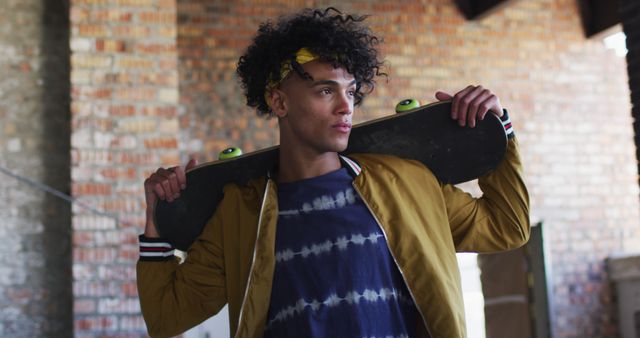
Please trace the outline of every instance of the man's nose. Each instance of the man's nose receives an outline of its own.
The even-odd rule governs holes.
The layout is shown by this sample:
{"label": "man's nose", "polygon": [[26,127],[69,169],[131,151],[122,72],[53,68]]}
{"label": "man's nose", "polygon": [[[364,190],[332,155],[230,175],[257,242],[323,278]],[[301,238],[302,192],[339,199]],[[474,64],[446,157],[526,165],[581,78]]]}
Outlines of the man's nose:
{"label": "man's nose", "polygon": [[353,113],[354,105],[353,100],[349,95],[348,93],[343,93],[345,94],[340,95],[339,102],[336,111],[339,114],[345,115],[349,115]]}

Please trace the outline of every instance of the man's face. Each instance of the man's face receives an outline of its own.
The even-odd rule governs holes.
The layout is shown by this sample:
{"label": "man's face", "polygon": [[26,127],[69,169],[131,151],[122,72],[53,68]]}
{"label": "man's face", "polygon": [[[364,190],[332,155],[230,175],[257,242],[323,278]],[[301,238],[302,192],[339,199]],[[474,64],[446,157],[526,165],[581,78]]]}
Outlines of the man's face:
{"label": "man's face", "polygon": [[301,66],[310,75],[312,79],[304,79],[294,73],[282,83],[279,90],[284,94],[283,114],[278,114],[281,131],[281,143],[291,148],[295,148],[311,155],[342,151],[346,149],[351,129],[356,85],[354,77],[342,68],[335,68],[329,63],[318,61],[312,61]]}

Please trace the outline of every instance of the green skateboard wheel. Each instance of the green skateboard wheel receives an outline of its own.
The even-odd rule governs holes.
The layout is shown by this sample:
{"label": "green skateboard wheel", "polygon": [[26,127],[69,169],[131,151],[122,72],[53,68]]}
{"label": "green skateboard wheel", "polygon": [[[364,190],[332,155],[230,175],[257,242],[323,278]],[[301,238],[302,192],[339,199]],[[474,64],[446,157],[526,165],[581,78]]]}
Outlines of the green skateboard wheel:
{"label": "green skateboard wheel", "polygon": [[420,103],[418,100],[412,99],[406,99],[401,101],[396,105],[395,109],[396,113],[406,112],[407,111],[420,107]]}
{"label": "green skateboard wheel", "polygon": [[230,147],[220,152],[218,158],[219,160],[223,160],[233,158],[242,155],[242,150],[239,148],[234,147]]}

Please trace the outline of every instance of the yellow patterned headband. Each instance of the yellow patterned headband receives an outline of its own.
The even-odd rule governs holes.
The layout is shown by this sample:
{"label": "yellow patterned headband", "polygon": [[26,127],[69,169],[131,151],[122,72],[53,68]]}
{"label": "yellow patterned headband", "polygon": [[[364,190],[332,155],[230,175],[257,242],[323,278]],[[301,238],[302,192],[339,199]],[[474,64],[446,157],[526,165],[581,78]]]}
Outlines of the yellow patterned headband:
{"label": "yellow patterned headband", "polygon": [[[267,84],[265,92],[265,99],[268,105],[268,99],[273,89],[277,87],[283,79],[284,79],[288,76],[292,69],[291,63],[286,61],[282,63],[280,78],[278,81],[271,81]],[[319,56],[307,48],[303,47],[296,52],[295,57],[296,55],[295,61],[300,65],[319,59]]]}

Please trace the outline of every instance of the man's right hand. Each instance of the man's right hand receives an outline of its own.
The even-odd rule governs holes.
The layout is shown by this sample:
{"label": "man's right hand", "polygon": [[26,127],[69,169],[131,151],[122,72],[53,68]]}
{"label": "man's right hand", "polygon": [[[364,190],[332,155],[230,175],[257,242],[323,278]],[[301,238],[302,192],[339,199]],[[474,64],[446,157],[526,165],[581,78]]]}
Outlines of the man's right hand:
{"label": "man's right hand", "polygon": [[155,206],[158,199],[171,202],[179,197],[182,190],[186,189],[186,177],[185,172],[196,166],[196,159],[191,159],[183,170],[180,166],[167,169],[160,168],[145,180],[144,185],[146,204],[146,223],[144,235],[151,238],[158,238],[159,236],[153,219],[155,210]]}

